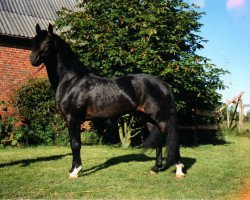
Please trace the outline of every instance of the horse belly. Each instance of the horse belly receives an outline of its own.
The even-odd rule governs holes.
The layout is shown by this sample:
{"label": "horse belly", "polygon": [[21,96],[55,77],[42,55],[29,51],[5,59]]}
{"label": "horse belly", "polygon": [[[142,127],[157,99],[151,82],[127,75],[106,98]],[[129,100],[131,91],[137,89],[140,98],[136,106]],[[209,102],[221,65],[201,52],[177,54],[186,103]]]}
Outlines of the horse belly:
{"label": "horse belly", "polygon": [[131,110],[135,107],[133,103],[128,99],[122,95],[107,95],[100,97],[96,99],[92,102],[89,102],[89,104],[87,108],[87,113],[86,117],[87,119],[98,118],[107,118],[118,115],[123,114]]}

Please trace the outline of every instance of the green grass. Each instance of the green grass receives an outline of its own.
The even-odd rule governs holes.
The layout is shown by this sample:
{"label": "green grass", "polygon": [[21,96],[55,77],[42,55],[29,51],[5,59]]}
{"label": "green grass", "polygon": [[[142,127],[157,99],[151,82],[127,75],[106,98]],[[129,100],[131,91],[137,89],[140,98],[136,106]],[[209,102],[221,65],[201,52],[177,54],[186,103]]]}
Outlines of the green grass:
{"label": "green grass", "polygon": [[68,170],[70,167],[71,161],[70,148],[64,147],[11,148],[0,149],[0,199],[34,199],[38,198],[59,199],[135,199],[240,199],[240,195],[244,187],[246,180],[250,178],[250,140],[245,137],[237,137],[231,136],[227,138],[228,143],[223,145],[204,145],[194,148],[181,148],[182,157],[187,171],[185,179],[176,179],[174,173],[174,167],[154,175],[150,174],[150,169],[154,163],[154,151],[148,151],[145,155],[141,155],[141,150],[137,149],[125,149],[106,146],[88,146],[82,148],[83,170],[81,177],[75,180],[68,179]]}
{"label": "green grass", "polygon": [[250,131],[250,121],[245,121],[244,124],[244,130],[246,130]]}

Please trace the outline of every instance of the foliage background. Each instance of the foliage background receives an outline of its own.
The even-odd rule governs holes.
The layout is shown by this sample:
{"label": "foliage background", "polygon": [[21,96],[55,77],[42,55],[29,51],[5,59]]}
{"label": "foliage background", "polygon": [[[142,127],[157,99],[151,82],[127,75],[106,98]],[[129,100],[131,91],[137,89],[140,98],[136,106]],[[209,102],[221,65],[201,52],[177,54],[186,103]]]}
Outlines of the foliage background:
{"label": "foliage background", "polygon": [[221,97],[217,90],[225,88],[225,86],[219,77],[227,72],[211,64],[208,58],[203,57],[196,54],[197,50],[203,48],[203,44],[207,41],[199,35],[200,29],[202,25],[199,21],[204,13],[200,13],[196,7],[181,0],[173,1],[153,0],[134,0],[130,1],[114,0],[96,0],[92,1],[84,0],[79,3],[79,11],[75,12],[65,9],[59,12],[59,18],[56,23],[61,35],[69,42],[84,64],[95,74],[106,77],[114,77],[123,76],[132,73],[147,73],[155,75],[170,84],[176,96],[178,109],[184,112],[193,109],[214,109],[218,104]]}

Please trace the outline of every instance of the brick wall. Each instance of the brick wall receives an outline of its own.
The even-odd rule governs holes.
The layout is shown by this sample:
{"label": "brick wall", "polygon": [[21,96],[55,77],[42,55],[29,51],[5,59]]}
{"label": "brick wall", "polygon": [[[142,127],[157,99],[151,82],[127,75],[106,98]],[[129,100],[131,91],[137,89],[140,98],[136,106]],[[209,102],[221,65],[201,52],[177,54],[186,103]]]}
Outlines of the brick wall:
{"label": "brick wall", "polygon": [[[36,68],[32,67],[29,61],[30,51],[25,49],[19,48],[0,46],[0,101],[4,101],[8,100],[11,93],[11,89],[13,89],[17,88],[20,84],[20,82],[28,77],[38,70],[38,68]],[[44,68],[33,77],[47,77],[47,74],[45,68]]]}

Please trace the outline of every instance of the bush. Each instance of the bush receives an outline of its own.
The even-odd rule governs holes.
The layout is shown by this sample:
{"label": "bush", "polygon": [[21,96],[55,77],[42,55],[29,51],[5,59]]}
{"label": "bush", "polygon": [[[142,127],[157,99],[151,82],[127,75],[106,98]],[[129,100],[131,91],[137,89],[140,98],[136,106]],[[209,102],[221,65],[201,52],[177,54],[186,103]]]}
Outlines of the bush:
{"label": "bush", "polygon": [[69,139],[69,135],[67,127],[65,122],[59,114],[55,114],[51,123],[50,124],[50,128],[52,129],[54,137],[54,145],[61,146],[69,146],[70,144]]}
{"label": "bush", "polygon": [[4,116],[0,115],[0,144],[6,146],[10,145],[13,146],[17,145],[18,136],[17,134],[17,138],[13,133],[14,127],[16,120],[17,119],[13,116],[9,116],[9,115]]}
{"label": "bush", "polygon": [[2,112],[1,114],[0,112],[0,145],[2,146],[6,146],[10,145],[13,146],[17,145],[17,140],[18,138],[13,135],[13,131],[15,126],[15,124],[17,121],[17,120],[13,113],[9,112],[8,106],[9,107],[8,103],[3,101],[0,101],[0,108]]}
{"label": "bush", "polygon": [[48,122],[53,118],[53,114],[56,110],[55,106],[55,102],[54,93],[50,86],[49,80],[45,79],[32,79],[24,85],[17,90],[15,95],[14,96],[14,101],[13,101],[20,115],[23,119],[23,122],[28,125],[29,125],[35,122],[36,124],[47,125]]}
{"label": "bush", "polygon": [[39,124],[35,123],[31,123],[31,125],[30,126],[24,125],[18,127],[14,127],[12,134],[12,136],[15,140],[15,145],[21,145],[25,146],[32,145],[51,145],[64,146],[68,146],[69,144],[69,135],[64,121],[59,115],[55,115],[47,126],[42,126]]}
{"label": "bush", "polygon": [[86,131],[84,132],[83,133],[81,139],[82,143],[85,145],[96,145],[100,144],[101,140],[100,136],[95,132],[93,131]]}
{"label": "bush", "polygon": [[18,139],[18,143],[24,145],[69,145],[69,138],[66,126],[64,121],[60,115],[56,113],[55,100],[54,93],[50,86],[49,80],[45,79],[34,79],[29,81],[24,85],[19,88],[12,99],[16,107],[18,112],[22,119],[23,126],[15,128],[13,131],[13,135],[15,135]]}
{"label": "bush", "polygon": [[18,127],[15,128],[13,132],[14,135],[19,136],[18,143],[21,145],[52,145],[53,143],[53,133],[51,129],[50,130],[48,126],[45,126],[45,127],[40,124],[36,123],[33,123],[29,126],[25,126],[25,125]]}

